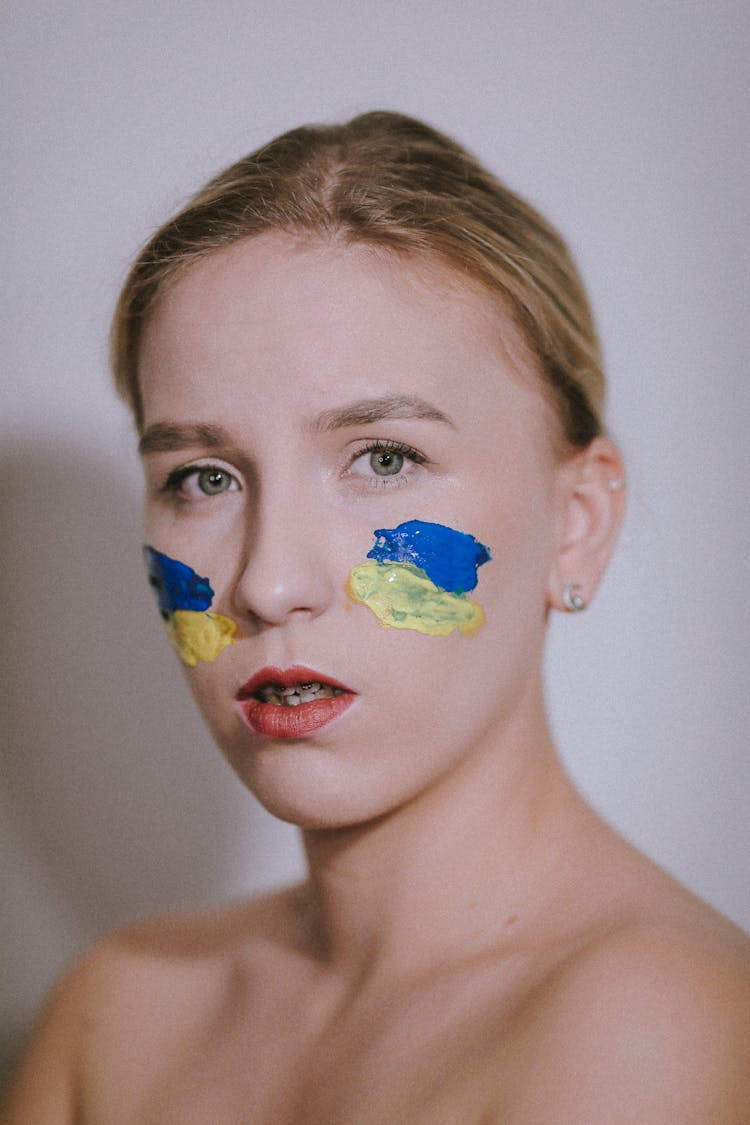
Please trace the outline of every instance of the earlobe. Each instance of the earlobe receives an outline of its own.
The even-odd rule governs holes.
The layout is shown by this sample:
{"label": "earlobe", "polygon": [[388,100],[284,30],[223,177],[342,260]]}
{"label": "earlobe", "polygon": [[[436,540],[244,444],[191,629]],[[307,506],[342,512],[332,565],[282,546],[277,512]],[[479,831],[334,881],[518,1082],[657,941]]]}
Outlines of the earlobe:
{"label": "earlobe", "polygon": [[560,465],[558,482],[560,497],[560,538],[547,589],[548,606],[564,612],[578,612],[589,605],[601,580],[616,543],[626,508],[624,468],[619,448],[608,438],[596,438],[586,449],[575,454]]}

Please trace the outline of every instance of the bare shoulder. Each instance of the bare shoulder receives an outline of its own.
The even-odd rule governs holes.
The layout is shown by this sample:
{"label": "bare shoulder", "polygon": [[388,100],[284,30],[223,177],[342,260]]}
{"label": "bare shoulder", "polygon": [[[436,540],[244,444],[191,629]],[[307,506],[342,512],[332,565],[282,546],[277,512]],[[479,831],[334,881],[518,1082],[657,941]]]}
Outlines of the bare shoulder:
{"label": "bare shoulder", "polygon": [[166,1070],[192,1040],[230,1001],[236,983],[252,976],[253,957],[280,955],[294,910],[295,892],[290,890],[209,913],[167,915],[108,935],[84,953],[61,978],[47,1000],[7,1094],[2,1119],[3,1125],[32,1121],[41,1124],[103,1119],[96,1116],[96,1105],[112,1106],[112,1091],[120,1091],[119,1098],[124,1106],[131,1091],[135,1097],[141,1076],[153,1075],[155,1063]]}
{"label": "bare shoulder", "polygon": [[557,966],[523,1016],[526,1026],[518,1036],[519,1062],[518,1119],[543,1123],[564,1120],[606,1120],[617,1124],[630,1122],[733,1123],[750,1121],[750,941],[738,928],[678,888],[662,913],[653,910],[609,930]]}
{"label": "bare shoulder", "polygon": [[47,999],[39,1015],[32,1036],[3,1097],[1,1118],[3,1125],[20,1125],[33,1120],[41,1125],[74,1122],[76,1117],[76,1078],[80,1040],[84,1037],[87,1006],[87,985],[88,969],[83,958],[58,983]]}

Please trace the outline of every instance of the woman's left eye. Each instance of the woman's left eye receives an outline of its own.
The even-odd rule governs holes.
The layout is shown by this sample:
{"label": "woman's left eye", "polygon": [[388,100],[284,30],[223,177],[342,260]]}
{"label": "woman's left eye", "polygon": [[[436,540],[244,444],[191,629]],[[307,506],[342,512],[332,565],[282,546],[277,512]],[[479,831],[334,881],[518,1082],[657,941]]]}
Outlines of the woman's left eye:
{"label": "woman's left eye", "polygon": [[402,470],[404,463],[404,454],[398,451],[374,451],[369,454],[369,465],[375,474],[383,477],[396,475]]}
{"label": "woman's left eye", "polygon": [[171,473],[167,480],[165,487],[166,491],[178,493],[187,498],[211,497],[227,491],[235,491],[239,489],[239,484],[235,477],[227,470],[217,466],[189,466]]}
{"label": "woman's left eye", "polygon": [[388,485],[389,479],[400,478],[400,480],[393,480],[393,484],[405,481],[411,475],[409,471],[416,466],[426,464],[428,459],[418,451],[404,444],[393,441],[375,441],[354,453],[346,474],[365,478],[374,485]]}

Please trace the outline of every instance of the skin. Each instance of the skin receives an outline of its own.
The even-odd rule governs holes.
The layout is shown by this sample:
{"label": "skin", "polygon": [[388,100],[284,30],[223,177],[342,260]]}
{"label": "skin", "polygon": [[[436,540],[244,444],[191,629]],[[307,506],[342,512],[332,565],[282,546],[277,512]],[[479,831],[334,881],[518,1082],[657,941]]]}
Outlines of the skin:
{"label": "skin", "polygon": [[[208,1122],[326,1125],[604,1122],[737,1123],[750,1118],[750,961],[747,938],[626,844],[579,798],[560,766],[546,720],[540,670],[546,622],[572,580],[590,602],[614,545],[624,506],[619,453],[607,439],[574,453],[562,449],[557,424],[517,329],[495,302],[435,264],[407,263],[361,247],[303,242],[275,232],[225,249],[194,265],[163,296],[143,344],[147,542],[208,576],[217,596],[211,609],[237,622],[235,644],[185,672],[220,746],[238,775],[271,812],[300,826],[310,866],[305,885],[213,914],[158,920],[104,940],[65,977],[46,1009],[12,1093],[5,1122],[189,1125]],[[373,529],[427,519],[471,533],[492,550],[475,592],[487,622],[474,636],[437,637],[385,628],[344,592],[347,576],[371,547]],[[336,723],[294,743],[270,742],[247,730],[233,702],[237,688],[262,666],[306,664],[356,690],[358,699]],[[316,416],[383,395],[420,396],[449,419],[401,416],[315,429]],[[363,449],[371,438],[406,443],[428,458],[382,482]],[[178,494],[163,490],[170,473],[195,463],[231,473],[231,488],[209,498],[189,479]],[[198,423],[222,427],[222,440],[160,449],[155,426],[186,427]]]}

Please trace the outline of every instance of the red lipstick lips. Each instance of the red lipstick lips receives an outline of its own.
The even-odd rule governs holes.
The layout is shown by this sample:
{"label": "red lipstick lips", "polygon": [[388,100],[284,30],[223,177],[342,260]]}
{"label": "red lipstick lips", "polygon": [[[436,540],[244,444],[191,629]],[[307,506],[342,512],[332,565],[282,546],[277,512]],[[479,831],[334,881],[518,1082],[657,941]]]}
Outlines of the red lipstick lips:
{"label": "red lipstick lips", "polygon": [[260,670],[237,691],[236,699],[245,722],[256,733],[268,738],[283,739],[302,738],[324,727],[344,712],[355,699],[355,693],[341,683],[304,666],[295,665],[284,671],[276,667],[266,667]]}

